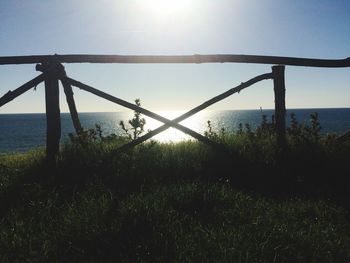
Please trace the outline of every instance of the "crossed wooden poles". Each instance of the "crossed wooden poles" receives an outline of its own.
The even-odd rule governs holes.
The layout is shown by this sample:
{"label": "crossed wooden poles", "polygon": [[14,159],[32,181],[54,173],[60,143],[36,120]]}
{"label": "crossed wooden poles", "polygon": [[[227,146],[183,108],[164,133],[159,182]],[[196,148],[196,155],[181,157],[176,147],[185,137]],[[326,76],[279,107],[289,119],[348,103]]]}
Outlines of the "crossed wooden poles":
{"label": "crossed wooden poles", "polygon": [[54,160],[59,150],[59,145],[61,134],[61,130],[59,100],[59,80],[61,81],[69,108],[73,124],[77,134],[81,133],[83,129],[80,123],[73,95],[72,86],[74,86],[110,101],[143,114],[164,123],[163,125],[152,131],[120,147],[118,150],[125,150],[141,143],[170,127],[176,128],[202,142],[211,146],[221,148],[221,145],[198,133],[180,124],[180,122],[215,103],[256,83],[263,80],[270,79],[274,79],[275,105],[275,116],[277,137],[277,141],[282,148],[285,143],[285,101],[284,66],[272,66],[272,73],[266,73],[255,77],[209,100],[190,110],[184,114],[172,120],[163,117],[153,112],[101,91],[95,88],[68,77],[62,64],[52,59],[51,61],[36,65],[36,70],[41,71],[41,74],[13,91],[10,91],[0,98],[0,107],[32,88],[44,81],[45,85],[46,116],[47,120],[47,138],[46,153],[48,159]]}

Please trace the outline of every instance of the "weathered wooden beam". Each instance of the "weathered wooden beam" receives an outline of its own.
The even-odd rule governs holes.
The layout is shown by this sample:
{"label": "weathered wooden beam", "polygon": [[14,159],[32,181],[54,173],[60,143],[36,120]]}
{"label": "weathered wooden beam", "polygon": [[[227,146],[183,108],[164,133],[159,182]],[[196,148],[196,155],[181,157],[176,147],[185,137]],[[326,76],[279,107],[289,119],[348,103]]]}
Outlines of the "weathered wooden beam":
{"label": "weathered wooden beam", "polygon": [[215,147],[221,147],[219,144],[196,132],[188,128],[168,119],[161,116],[148,110],[123,100],[101,91],[90,86],[75,80],[67,77],[60,78],[65,80],[72,85],[89,92],[95,95],[125,107],[141,113],[152,118],[162,122],[167,123],[169,128],[171,126],[193,137],[202,142]]}
{"label": "weathered wooden beam", "polygon": [[341,135],[336,138],[336,142],[339,143],[346,142],[344,141],[350,140],[350,131],[347,131],[347,132]]}
{"label": "weathered wooden beam", "polygon": [[45,91],[46,113],[47,126],[46,149],[46,154],[48,162],[53,162],[55,159],[59,151],[59,147],[61,135],[60,107],[59,106],[59,84],[57,76],[49,73],[47,78],[45,81]]}
{"label": "weathered wooden beam", "polygon": [[280,149],[284,149],[286,145],[286,124],[285,117],[286,113],[285,98],[285,66],[273,66],[272,69],[274,87],[275,105],[275,122],[277,139],[277,143]]}
{"label": "weathered wooden beam", "polygon": [[[176,118],[172,121],[177,123],[182,121],[212,105],[219,101],[224,99],[234,94],[234,93],[238,93],[242,90],[260,81],[273,78],[272,73],[267,73],[255,77],[243,83],[243,82],[239,85],[209,100],[196,107]],[[131,142],[120,147],[118,150],[122,151],[128,149],[137,145],[149,139],[159,133],[169,128],[169,124],[167,123],[163,125],[132,141]]]}
{"label": "weathered wooden beam", "polygon": [[83,132],[83,128],[80,122],[73,95],[74,95],[71,85],[64,79],[61,79],[61,80],[64,90],[66,97],[67,102],[70,112],[71,117],[73,124],[74,127],[77,134],[81,134]]}
{"label": "weathered wooden beam", "polygon": [[53,59],[60,63],[243,63],[266,64],[275,64],[295,66],[318,67],[350,67],[350,57],[343,59],[324,59],[302,58],[294,57],[270,56],[231,54],[194,55],[188,55],[168,56],[160,55],[156,56],[146,55],[139,56],[135,55],[89,55],[85,54],[67,55],[59,55],[20,56],[14,56],[0,57],[0,65],[21,64],[25,64],[46,63]]}
{"label": "weathered wooden beam", "polygon": [[7,93],[0,98],[0,107],[11,101],[27,91],[35,87],[43,81],[45,80],[45,76],[46,75],[42,74],[24,84],[18,88],[12,91],[7,92]]}

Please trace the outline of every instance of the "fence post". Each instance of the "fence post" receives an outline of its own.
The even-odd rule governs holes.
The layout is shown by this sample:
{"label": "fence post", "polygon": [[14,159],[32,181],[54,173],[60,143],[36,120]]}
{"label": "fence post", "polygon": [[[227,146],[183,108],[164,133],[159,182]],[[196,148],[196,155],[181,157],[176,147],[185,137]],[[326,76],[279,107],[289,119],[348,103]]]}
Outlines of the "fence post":
{"label": "fence post", "polygon": [[45,82],[45,91],[46,107],[47,129],[47,146],[46,151],[48,160],[54,160],[54,159],[58,153],[59,149],[59,145],[61,134],[60,110],[59,103],[59,85],[58,78],[54,76],[50,76]]}
{"label": "fence post", "polygon": [[59,146],[61,134],[60,108],[59,105],[59,77],[60,69],[58,64],[53,61],[49,62],[51,63],[39,64],[36,66],[36,70],[46,73],[45,86],[45,94],[46,116],[47,125],[46,140],[46,155],[48,162],[53,162],[55,159],[59,151]]}
{"label": "fence post", "polygon": [[283,150],[286,145],[286,123],[285,118],[286,116],[285,98],[285,66],[278,65],[272,67],[273,80],[274,84],[275,107],[275,121],[278,147]]}

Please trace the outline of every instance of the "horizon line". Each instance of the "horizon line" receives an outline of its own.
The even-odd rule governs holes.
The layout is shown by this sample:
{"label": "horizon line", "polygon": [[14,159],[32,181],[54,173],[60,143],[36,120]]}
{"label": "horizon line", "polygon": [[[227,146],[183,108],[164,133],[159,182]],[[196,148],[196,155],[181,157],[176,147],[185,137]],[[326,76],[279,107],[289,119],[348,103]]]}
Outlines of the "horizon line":
{"label": "horizon line", "polygon": [[[298,107],[292,108],[294,107],[288,108],[286,108],[286,111],[291,110],[303,110],[301,109],[307,110],[328,109],[350,109],[350,106],[341,106],[337,107],[312,107],[308,108]],[[209,111],[254,111],[254,110],[258,111],[271,110],[276,110],[273,108],[255,108],[251,109],[232,109],[206,110],[200,111],[202,112]],[[81,113],[124,113],[128,112],[132,113],[133,111],[132,110],[128,110],[122,111],[118,110],[120,111],[79,111],[78,114]],[[0,112],[0,115],[11,114],[46,114],[46,112],[8,112],[4,113]],[[165,110],[154,110],[154,112],[185,112],[189,110],[180,109],[176,110],[167,110],[163,109]],[[68,111],[61,111],[62,114],[71,113]]]}

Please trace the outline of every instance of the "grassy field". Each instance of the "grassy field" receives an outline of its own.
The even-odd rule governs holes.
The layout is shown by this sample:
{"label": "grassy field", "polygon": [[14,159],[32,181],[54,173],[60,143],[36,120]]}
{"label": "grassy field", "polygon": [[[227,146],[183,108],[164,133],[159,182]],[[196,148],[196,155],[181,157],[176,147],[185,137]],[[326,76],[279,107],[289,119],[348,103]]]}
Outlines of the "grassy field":
{"label": "grassy field", "polygon": [[205,135],[224,145],[227,151],[221,152],[197,142],[185,142],[174,144],[146,143],[124,153],[115,153],[113,149],[128,139],[113,136],[106,138],[90,133],[84,144],[72,138],[72,142],[63,146],[55,164],[46,164],[43,150],[37,150],[23,154],[0,155],[0,262],[350,262],[349,172],[350,143],[337,144],[332,136],[319,136],[316,127],[307,129],[296,126],[288,131],[288,148],[284,153],[278,150],[269,127],[266,123],[253,132],[247,126],[234,133],[208,131]]}

